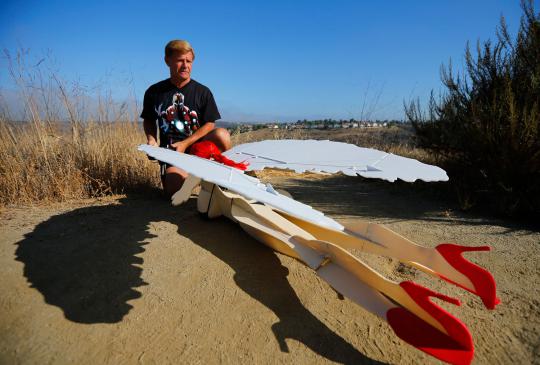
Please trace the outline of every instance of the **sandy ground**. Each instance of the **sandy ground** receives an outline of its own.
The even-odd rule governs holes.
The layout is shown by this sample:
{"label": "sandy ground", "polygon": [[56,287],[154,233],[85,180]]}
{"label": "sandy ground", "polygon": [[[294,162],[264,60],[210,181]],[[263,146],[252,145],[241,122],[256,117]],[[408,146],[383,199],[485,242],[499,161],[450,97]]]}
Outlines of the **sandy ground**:
{"label": "sandy ground", "polygon": [[[295,260],[272,251],[248,236],[238,226],[223,218],[207,221],[198,216],[194,199],[177,208],[156,196],[123,196],[101,200],[84,201],[55,206],[5,209],[1,210],[0,257],[0,364],[73,364],[284,363],[307,364],[330,363],[364,364],[379,363],[404,364],[439,362],[400,341],[386,323],[348,300],[340,300],[332,289],[309,269]],[[473,333],[476,350],[474,364],[540,364],[540,233],[536,228],[459,213],[451,204],[403,184],[394,185],[355,178],[299,178],[269,173],[265,177],[294,196],[342,222],[360,219],[376,221],[419,243],[430,247],[445,241],[469,245],[492,245],[492,253],[472,253],[467,256],[495,274],[502,303],[493,311],[486,310],[475,296],[386,258],[361,256],[371,265],[393,280],[412,280],[458,298],[464,303],[461,307],[441,304],[464,321]]]}

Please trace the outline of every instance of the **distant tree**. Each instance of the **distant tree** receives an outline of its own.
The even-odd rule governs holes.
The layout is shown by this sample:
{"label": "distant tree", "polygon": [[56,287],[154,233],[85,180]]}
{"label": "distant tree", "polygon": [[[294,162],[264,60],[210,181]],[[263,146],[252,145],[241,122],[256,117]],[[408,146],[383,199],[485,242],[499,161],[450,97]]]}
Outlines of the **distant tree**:
{"label": "distant tree", "polygon": [[458,197],[463,208],[469,208],[478,203],[494,208],[500,213],[511,215],[524,213],[540,215],[540,14],[535,14],[532,1],[521,1],[523,12],[516,40],[512,41],[503,17],[497,30],[497,42],[488,41],[477,45],[476,58],[472,55],[468,44],[465,52],[466,70],[462,75],[454,76],[451,64],[446,68],[442,68],[441,76],[446,92],[438,98],[431,96],[427,112],[422,111],[417,100],[406,107],[406,113],[416,132],[419,145],[431,150],[447,170],[457,189]]}

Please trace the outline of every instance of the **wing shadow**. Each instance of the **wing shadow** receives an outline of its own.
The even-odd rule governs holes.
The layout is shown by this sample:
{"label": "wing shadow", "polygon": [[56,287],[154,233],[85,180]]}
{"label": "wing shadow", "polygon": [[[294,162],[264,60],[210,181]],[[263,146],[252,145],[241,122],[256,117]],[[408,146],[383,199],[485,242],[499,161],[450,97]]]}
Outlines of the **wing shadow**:
{"label": "wing shadow", "polygon": [[350,177],[342,175],[334,175],[321,179],[293,178],[275,181],[276,188],[282,188],[292,194],[293,198],[335,217],[341,217],[345,216],[390,219],[398,221],[416,219],[453,224],[457,223],[469,225],[497,225],[505,228],[507,233],[522,230],[539,231],[540,227],[538,222],[519,221],[492,217],[486,212],[466,212],[462,211],[452,197],[453,193],[445,182],[428,183],[420,181],[409,183],[398,180],[392,183],[376,179],[370,179],[359,177]]}
{"label": "wing shadow", "polygon": [[16,260],[24,264],[24,275],[32,288],[36,288],[43,296],[46,303],[56,306],[62,309],[66,319],[79,323],[119,323],[132,307],[127,301],[141,297],[137,288],[146,284],[141,277],[143,259],[137,256],[144,251],[145,240],[153,236],[147,232],[147,224],[153,218],[151,214],[133,214],[133,209],[143,211],[144,200],[126,198],[114,205],[84,207],[54,216],[36,226],[32,233],[26,234],[24,239],[16,243]]}

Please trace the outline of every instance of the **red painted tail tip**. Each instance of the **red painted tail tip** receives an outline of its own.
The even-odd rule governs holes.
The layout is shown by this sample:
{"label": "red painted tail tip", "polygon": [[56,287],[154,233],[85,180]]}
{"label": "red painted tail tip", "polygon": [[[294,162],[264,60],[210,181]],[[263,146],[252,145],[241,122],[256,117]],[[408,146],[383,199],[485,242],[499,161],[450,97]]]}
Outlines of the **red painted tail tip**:
{"label": "red painted tail tip", "polygon": [[[474,251],[491,251],[491,247],[489,246],[468,246],[452,245],[459,247],[461,252]],[[453,244],[446,243],[446,245],[451,245]]]}
{"label": "red painted tail tip", "polygon": [[428,297],[436,297],[455,304],[460,302],[455,299],[435,292],[412,282],[403,282],[399,284],[415,302],[441,324],[447,333],[442,332],[404,308],[400,307],[390,309],[386,314],[388,322],[394,331],[401,339],[422,351],[443,361],[454,364],[467,365],[471,363],[474,353],[474,348],[471,335],[466,326],[458,319],[434,303],[430,301]]}
{"label": "red painted tail tip", "polygon": [[447,243],[442,243],[435,248],[444,258],[447,262],[459,272],[466,276],[472,283],[475,288],[467,288],[441,275],[442,278],[479,296],[482,300],[485,306],[489,309],[494,309],[496,305],[501,302],[496,296],[496,283],[490,272],[479,266],[469,261],[462,256],[462,252],[483,251],[490,251],[491,247],[487,246],[471,247]]}
{"label": "red painted tail tip", "polygon": [[392,308],[387,313],[387,319],[390,325],[398,337],[409,344],[426,353],[440,360],[451,364],[462,365],[470,365],[474,356],[474,346],[464,346],[450,337],[444,334],[407,310],[403,308]]}
{"label": "red painted tail tip", "polygon": [[[426,296],[433,297],[440,299],[452,304],[459,306],[461,305],[461,302],[456,298],[445,295],[434,291],[428,288],[423,287],[418,285],[420,287],[425,294]],[[407,285],[413,284],[416,285],[415,283],[411,282],[403,282],[399,284],[403,287],[401,284],[408,283]]]}

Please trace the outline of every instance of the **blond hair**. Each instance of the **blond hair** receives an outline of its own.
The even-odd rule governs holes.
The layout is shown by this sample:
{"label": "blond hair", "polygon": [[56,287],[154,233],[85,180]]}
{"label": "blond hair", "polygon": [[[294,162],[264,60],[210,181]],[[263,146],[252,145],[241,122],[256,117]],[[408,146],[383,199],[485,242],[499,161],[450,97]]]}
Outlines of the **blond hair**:
{"label": "blond hair", "polygon": [[188,42],[184,40],[170,40],[165,47],[165,57],[170,57],[176,52],[177,52],[181,55],[183,55],[190,52],[192,53],[193,59],[195,59],[195,54],[193,49],[189,42]]}

